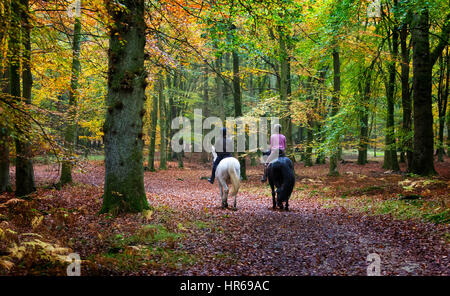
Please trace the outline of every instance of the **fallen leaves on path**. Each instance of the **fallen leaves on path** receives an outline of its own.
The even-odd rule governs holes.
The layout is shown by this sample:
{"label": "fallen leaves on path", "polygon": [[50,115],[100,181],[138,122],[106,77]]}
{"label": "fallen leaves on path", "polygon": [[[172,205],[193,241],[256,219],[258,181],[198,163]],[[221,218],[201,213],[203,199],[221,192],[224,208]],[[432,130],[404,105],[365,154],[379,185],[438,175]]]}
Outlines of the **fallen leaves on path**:
{"label": "fallen leaves on path", "polygon": [[[217,184],[212,185],[202,178],[209,175],[209,165],[187,164],[188,168],[145,173],[145,185],[148,199],[152,209],[140,214],[129,214],[116,217],[97,215],[101,205],[104,170],[101,162],[83,163],[83,169],[75,173],[75,184],[59,190],[40,188],[30,201],[17,200],[10,194],[0,195],[0,214],[6,224],[0,224],[0,229],[10,229],[18,234],[35,233],[41,235],[43,243],[67,247],[72,251],[80,254],[83,261],[82,274],[171,275],[366,275],[367,264],[366,259],[371,252],[381,256],[381,271],[383,275],[450,275],[449,242],[443,237],[448,231],[448,223],[438,225],[417,219],[400,220],[388,215],[375,215],[349,207],[344,201],[388,200],[406,192],[421,194],[432,200],[443,200],[447,208],[448,197],[440,196],[448,192],[449,176],[444,174],[437,181],[413,180],[399,174],[384,174],[377,164],[369,164],[364,167],[353,164],[342,165],[341,171],[346,172],[340,177],[326,177],[326,166],[304,167],[296,163],[297,184],[290,202],[290,212],[271,210],[270,189],[259,181],[262,168],[250,166],[247,172],[249,180],[242,183],[237,202],[238,211],[221,210]],[[3,274],[28,274],[27,269],[21,268],[19,259],[2,260]],[[37,181],[42,185],[51,183],[54,167],[41,165],[36,168]],[[0,245],[0,255],[8,256],[5,246]],[[56,274],[64,271],[54,270]],[[412,190],[407,190],[413,183]]]}

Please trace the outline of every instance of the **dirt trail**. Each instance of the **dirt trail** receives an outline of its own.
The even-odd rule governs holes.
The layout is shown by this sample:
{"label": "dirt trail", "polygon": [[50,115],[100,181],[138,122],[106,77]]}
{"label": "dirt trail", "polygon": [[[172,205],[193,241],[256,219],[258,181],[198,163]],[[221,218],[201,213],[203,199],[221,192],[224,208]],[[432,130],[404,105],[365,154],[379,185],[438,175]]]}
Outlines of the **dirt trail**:
{"label": "dirt trail", "polygon": [[[165,270],[135,271],[140,274],[178,275],[366,275],[368,264],[366,257],[373,252],[381,257],[381,275],[450,275],[449,246],[442,237],[443,224],[439,226],[414,220],[400,221],[388,216],[370,216],[363,213],[351,212],[342,207],[324,207],[317,197],[306,196],[300,188],[311,181],[310,187],[321,191],[326,187],[335,188],[338,181],[347,189],[357,186],[378,184],[388,178],[376,163],[364,166],[341,166],[342,174],[348,176],[337,179],[325,179],[327,166],[316,166],[308,171],[300,163],[296,167],[297,176],[308,176],[303,180],[298,179],[295,189],[297,198],[290,198],[290,212],[272,211],[269,185],[259,183],[261,168],[249,167],[247,173],[250,180],[242,182],[237,202],[238,211],[220,209],[220,198],[217,184],[212,185],[200,178],[209,176],[210,167],[190,164],[184,169],[171,168],[167,171],[145,172],[145,186],[150,204],[156,208],[156,214],[167,212],[165,224],[171,224],[174,229],[183,229],[185,235],[179,250],[195,255],[200,261],[185,268]],[[95,215],[99,208],[104,175],[104,166],[100,162],[84,166],[84,171],[75,173],[75,182],[94,185],[97,198],[90,196],[87,201],[80,199],[77,203],[84,204],[88,201],[95,206],[89,221],[97,223],[99,218]],[[38,182],[46,183],[58,174],[54,167],[38,167]],[[448,161],[440,169],[447,173],[443,178],[448,182]],[[364,184],[357,178],[357,174],[365,174]],[[129,217],[136,225],[140,224],[135,218]],[[394,182],[402,176],[392,175]],[[75,227],[71,231],[77,233],[81,231]],[[386,188],[386,195],[392,189]]]}
{"label": "dirt trail", "polygon": [[[381,275],[450,275],[449,249],[434,231],[433,225],[410,221],[396,221],[388,217],[349,213],[345,208],[335,208],[323,209],[319,203],[309,199],[295,199],[290,201],[290,212],[275,211],[271,210],[271,200],[267,185],[257,184],[259,177],[259,170],[249,171],[250,181],[243,183],[237,200],[238,211],[223,210],[219,208],[220,200],[217,185],[211,185],[200,177],[209,175],[207,170],[198,168],[168,172],[146,173],[145,178],[146,189],[151,197],[150,202],[157,204],[164,204],[183,213],[194,214],[202,221],[215,227],[206,227],[198,230],[183,243],[184,249],[204,257],[204,264],[181,272],[181,274],[210,275],[366,275],[368,263],[365,261],[369,253],[377,253],[381,259]],[[258,185],[262,192],[254,192]]]}

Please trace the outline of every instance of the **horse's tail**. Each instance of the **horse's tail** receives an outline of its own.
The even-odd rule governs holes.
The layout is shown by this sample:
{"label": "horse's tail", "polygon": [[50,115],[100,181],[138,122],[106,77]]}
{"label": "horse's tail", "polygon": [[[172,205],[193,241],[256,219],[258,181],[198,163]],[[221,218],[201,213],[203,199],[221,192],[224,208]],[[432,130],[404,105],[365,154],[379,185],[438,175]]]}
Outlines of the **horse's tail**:
{"label": "horse's tail", "polygon": [[235,166],[231,165],[230,167],[229,165],[228,171],[231,181],[231,182],[233,185],[233,190],[231,194],[231,196],[233,196],[237,194],[240,186],[240,166]]}

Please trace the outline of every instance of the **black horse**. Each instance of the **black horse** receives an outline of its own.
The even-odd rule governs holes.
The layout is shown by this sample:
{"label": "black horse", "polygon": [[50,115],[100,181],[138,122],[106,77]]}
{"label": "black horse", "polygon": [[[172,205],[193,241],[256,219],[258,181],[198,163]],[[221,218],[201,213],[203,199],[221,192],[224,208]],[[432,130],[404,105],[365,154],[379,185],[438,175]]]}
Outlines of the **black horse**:
{"label": "black horse", "polygon": [[[288,201],[293,190],[295,183],[295,177],[294,166],[292,162],[289,158],[284,156],[280,156],[277,160],[270,163],[267,169],[267,175],[269,183],[271,187],[272,192],[273,210],[277,206],[281,209],[283,209],[283,202],[285,202],[285,208],[288,212],[289,208]],[[275,191],[275,187],[277,188]]]}

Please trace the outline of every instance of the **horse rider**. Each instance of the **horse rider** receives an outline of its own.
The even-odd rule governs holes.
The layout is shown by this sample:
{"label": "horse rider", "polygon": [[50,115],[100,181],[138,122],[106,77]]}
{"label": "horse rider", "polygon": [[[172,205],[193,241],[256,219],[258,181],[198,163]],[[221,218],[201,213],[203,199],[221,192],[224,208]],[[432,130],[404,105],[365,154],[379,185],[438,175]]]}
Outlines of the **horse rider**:
{"label": "horse rider", "polygon": [[286,143],[286,139],[284,135],[282,134],[281,133],[281,125],[279,124],[275,124],[273,128],[272,133],[273,133],[270,138],[270,154],[265,161],[264,166],[264,173],[262,179],[261,177],[261,182],[266,182],[267,178],[267,168],[270,163],[274,160],[281,156],[285,156]]}
{"label": "horse rider", "polygon": [[211,178],[208,178],[208,180],[212,185],[214,182],[216,169],[221,160],[227,157],[231,157],[232,156],[233,148],[233,141],[231,138],[227,137],[227,132],[226,128],[222,128],[222,138],[219,138],[214,145],[217,155],[217,157],[213,164]]}

